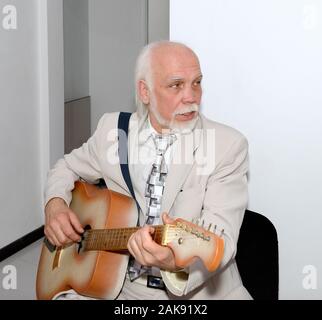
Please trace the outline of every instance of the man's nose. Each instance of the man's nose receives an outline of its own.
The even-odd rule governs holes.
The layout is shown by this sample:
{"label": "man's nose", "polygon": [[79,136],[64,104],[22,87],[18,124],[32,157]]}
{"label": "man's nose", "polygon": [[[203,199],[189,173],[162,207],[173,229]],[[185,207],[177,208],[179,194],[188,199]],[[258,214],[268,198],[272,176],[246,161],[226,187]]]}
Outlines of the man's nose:
{"label": "man's nose", "polygon": [[184,89],[183,96],[183,103],[188,104],[196,103],[197,102],[196,93],[193,89],[193,88],[188,87]]}

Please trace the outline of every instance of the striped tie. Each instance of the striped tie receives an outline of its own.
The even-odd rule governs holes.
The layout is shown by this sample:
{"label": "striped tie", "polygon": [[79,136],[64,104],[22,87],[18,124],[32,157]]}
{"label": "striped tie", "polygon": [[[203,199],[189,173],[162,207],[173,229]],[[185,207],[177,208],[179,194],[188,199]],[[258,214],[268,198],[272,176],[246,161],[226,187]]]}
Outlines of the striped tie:
{"label": "striped tie", "polygon": [[[173,134],[169,134],[165,135],[153,135],[153,139],[156,149],[156,158],[148,178],[146,187],[145,196],[147,199],[147,203],[146,224],[152,225],[160,223],[160,219],[162,199],[165,184],[165,180],[168,172],[167,166],[165,162],[164,156],[169,146],[171,146],[175,141],[177,137]],[[129,263],[129,274],[131,281],[136,279],[146,272],[151,269],[143,266],[133,259]]]}
{"label": "striped tie", "polygon": [[166,135],[154,135],[154,141],[156,149],[156,159],[153,165],[147,182],[145,196],[147,199],[147,217],[146,224],[158,224],[160,220],[161,203],[164,190],[166,175],[167,177],[168,170],[167,166],[165,162],[164,156],[169,146],[173,144],[176,139],[176,136],[172,134]]}

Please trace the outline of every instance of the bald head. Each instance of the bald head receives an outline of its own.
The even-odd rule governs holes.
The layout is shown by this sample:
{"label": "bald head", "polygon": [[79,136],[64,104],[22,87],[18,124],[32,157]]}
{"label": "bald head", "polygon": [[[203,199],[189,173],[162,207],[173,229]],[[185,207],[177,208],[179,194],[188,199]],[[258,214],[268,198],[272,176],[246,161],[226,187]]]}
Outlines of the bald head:
{"label": "bald head", "polygon": [[192,49],[184,44],[178,42],[168,41],[159,41],[148,44],[144,47],[140,53],[136,63],[135,74],[135,82],[137,86],[138,80],[145,80],[152,88],[153,84],[153,74],[157,73],[158,66],[162,66],[163,68],[170,64],[173,64],[185,57],[189,56],[193,60],[199,65],[199,60],[197,56]]}
{"label": "bald head", "polygon": [[188,57],[194,60],[199,63],[197,55],[187,46],[180,43],[172,42],[160,42],[151,47],[149,57],[150,62],[150,66],[152,70],[160,63],[163,65],[179,61]]}
{"label": "bald head", "polygon": [[152,81],[151,86],[154,82],[158,76],[163,75],[170,72],[174,74],[176,73],[176,70],[180,70],[184,67],[192,68],[196,66],[200,68],[199,60],[197,56],[191,49],[184,45],[170,42],[171,43],[163,43],[156,47],[152,48],[150,55],[150,62],[149,60],[150,70],[148,70],[150,79],[148,80]]}

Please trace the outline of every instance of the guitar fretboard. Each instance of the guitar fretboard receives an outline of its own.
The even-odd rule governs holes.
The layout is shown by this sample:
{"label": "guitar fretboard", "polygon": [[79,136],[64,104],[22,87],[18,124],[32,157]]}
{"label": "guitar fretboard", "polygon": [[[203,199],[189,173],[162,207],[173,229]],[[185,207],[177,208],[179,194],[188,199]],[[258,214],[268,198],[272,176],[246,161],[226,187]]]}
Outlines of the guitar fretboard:
{"label": "guitar fretboard", "polygon": [[[84,251],[94,250],[117,251],[122,251],[127,250],[127,244],[129,239],[131,235],[137,231],[140,227],[134,227],[130,228],[106,229],[100,229],[88,230],[85,235],[84,244]],[[162,224],[157,226],[152,226],[155,230],[152,236],[153,240],[159,244],[162,244],[162,240],[164,227]]]}

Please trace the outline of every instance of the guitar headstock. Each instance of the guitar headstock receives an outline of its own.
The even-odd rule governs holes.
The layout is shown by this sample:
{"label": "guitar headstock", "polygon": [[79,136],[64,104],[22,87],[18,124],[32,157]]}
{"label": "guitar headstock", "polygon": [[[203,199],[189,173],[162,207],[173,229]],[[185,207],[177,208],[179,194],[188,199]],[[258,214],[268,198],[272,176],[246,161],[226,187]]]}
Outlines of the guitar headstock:
{"label": "guitar headstock", "polygon": [[192,263],[196,258],[200,258],[203,262],[208,271],[212,272],[216,270],[222,259],[224,251],[224,241],[221,234],[217,235],[217,234],[205,229],[204,228],[193,223],[180,218],[175,220],[174,224],[169,224],[165,225],[164,234],[162,244],[171,248],[174,253],[176,264],[180,267],[185,267]]}

